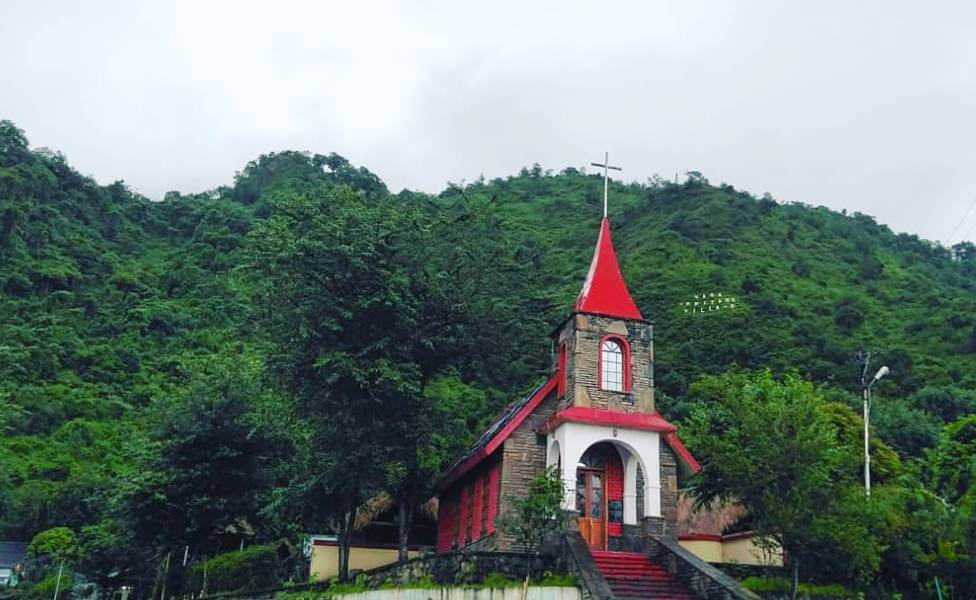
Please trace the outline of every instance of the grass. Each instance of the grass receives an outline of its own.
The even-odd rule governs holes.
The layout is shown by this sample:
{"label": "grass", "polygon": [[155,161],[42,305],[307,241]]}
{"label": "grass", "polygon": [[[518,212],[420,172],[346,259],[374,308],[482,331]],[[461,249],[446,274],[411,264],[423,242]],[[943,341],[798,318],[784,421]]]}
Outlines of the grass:
{"label": "grass", "polygon": [[[364,577],[359,577],[355,582],[341,583],[334,581],[326,588],[322,589],[290,592],[280,592],[275,595],[275,600],[320,600],[373,590],[396,589],[440,589],[449,588],[482,589],[520,587],[524,582],[510,578],[499,572],[493,572],[486,576],[482,582],[471,584],[438,584],[429,576],[405,583],[387,582],[375,587],[368,586]],[[540,581],[531,583],[531,587],[576,587],[576,580],[572,575],[547,571]]]}
{"label": "grass", "polygon": [[[741,581],[741,585],[747,589],[756,593],[773,592],[789,592],[791,588],[791,583],[789,579],[784,577],[764,577],[750,576]],[[857,595],[840,584],[824,584],[800,583],[797,590],[801,594],[816,597],[820,596],[825,597],[853,598]]]}

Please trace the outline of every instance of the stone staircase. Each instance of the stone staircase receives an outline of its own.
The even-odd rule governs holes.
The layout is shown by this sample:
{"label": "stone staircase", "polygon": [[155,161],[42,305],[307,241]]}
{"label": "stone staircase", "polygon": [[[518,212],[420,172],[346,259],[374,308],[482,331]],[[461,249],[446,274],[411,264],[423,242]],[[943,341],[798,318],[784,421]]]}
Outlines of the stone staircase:
{"label": "stone staircase", "polygon": [[600,571],[616,598],[645,599],[693,600],[697,598],[679,581],[670,576],[666,571],[643,554],[634,552],[592,551],[592,555]]}

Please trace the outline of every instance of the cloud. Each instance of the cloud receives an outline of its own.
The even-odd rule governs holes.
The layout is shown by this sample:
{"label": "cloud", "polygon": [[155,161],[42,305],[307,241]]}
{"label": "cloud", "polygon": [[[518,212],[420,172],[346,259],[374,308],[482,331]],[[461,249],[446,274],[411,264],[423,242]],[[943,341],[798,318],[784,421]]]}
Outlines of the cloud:
{"label": "cloud", "polygon": [[12,4],[0,26],[0,114],[26,130],[33,143],[62,150],[79,169],[103,182],[121,179],[155,199],[168,190],[197,191],[228,183],[236,170],[261,153],[288,148],[338,153],[377,172],[392,187],[439,191],[447,181],[504,176],[536,161],[550,169],[584,165],[608,151],[630,180],[693,170],[758,194],[768,191],[779,199],[868,212],[895,229],[941,240],[950,234],[976,193],[972,172],[976,134],[976,8],[964,2],[925,6],[909,2],[792,4],[772,2],[652,3],[418,3],[186,2],[39,2]]}

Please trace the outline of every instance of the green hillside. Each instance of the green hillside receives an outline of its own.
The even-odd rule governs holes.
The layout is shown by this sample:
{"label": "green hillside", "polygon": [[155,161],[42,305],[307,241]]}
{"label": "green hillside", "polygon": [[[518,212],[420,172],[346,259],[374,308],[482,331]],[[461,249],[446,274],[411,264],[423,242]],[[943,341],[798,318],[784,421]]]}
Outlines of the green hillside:
{"label": "green hillside", "polygon": [[[490,332],[520,353],[506,358],[513,365],[506,378],[461,368],[459,386],[468,386],[484,400],[466,407],[470,434],[548,369],[550,328],[567,312],[586,274],[598,227],[603,179],[571,168],[555,174],[534,166],[508,178],[451,186],[436,196],[404,191],[392,197],[379,177],[338,157],[289,152],[266,155],[247,165],[229,186],[199,193],[171,193],[157,203],[133,193],[120,181],[104,187],[73,170],[63,155],[29,149],[26,137],[9,122],[0,122],[0,443],[0,537],[28,539],[42,529],[63,525],[79,530],[100,521],[120,485],[139,465],[138,444],[175,398],[187,395],[193,381],[216,365],[234,364],[259,381],[267,347],[252,324],[251,281],[243,271],[249,232],[273,213],[273,199],[348,186],[370,201],[389,200],[430,213],[448,214],[463,202],[488,207],[527,261],[538,261],[532,276],[513,280],[507,293],[532,299],[534,310],[507,315],[512,324]],[[677,421],[687,416],[689,386],[702,376],[740,369],[792,370],[824,387],[828,396],[857,406],[859,367],[854,353],[870,349],[874,366],[889,364],[893,374],[876,387],[876,432],[906,458],[935,445],[942,425],[976,411],[976,247],[967,243],[950,250],[910,235],[896,234],[864,214],[848,215],[714,185],[694,172],[683,182],[611,183],[611,218],[618,257],[637,304],[654,324],[659,408]],[[736,310],[688,315],[680,304],[711,291],[735,296]]]}

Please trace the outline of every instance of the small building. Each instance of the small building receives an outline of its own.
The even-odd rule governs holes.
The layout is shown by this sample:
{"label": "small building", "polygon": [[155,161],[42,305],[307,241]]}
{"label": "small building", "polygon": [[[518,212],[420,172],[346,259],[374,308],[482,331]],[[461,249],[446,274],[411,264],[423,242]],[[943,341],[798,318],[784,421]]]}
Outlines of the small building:
{"label": "small building", "polygon": [[[364,522],[355,524],[350,545],[349,566],[351,571],[367,570],[395,563],[398,559],[398,528],[395,520],[396,508],[390,503],[373,514],[367,514]],[[336,535],[312,535],[307,538],[305,552],[309,559],[311,579],[319,581],[329,579],[338,575],[338,540]],[[436,525],[433,521],[434,509],[422,507],[414,513],[409,534],[408,556],[412,558],[435,551]]]}
{"label": "small building", "polygon": [[714,564],[735,564],[774,567],[780,567],[784,564],[782,550],[774,544],[762,544],[757,533],[741,526],[747,517],[747,512],[741,506],[731,503],[714,505],[698,511],[693,510],[693,499],[685,495],[679,495],[678,510],[678,538],[681,545],[704,560]]}
{"label": "small building", "polygon": [[17,584],[17,578],[27,553],[28,542],[0,542],[0,588],[9,587]]}

